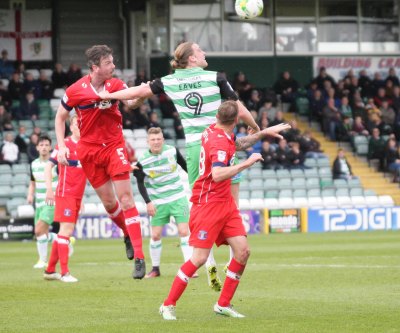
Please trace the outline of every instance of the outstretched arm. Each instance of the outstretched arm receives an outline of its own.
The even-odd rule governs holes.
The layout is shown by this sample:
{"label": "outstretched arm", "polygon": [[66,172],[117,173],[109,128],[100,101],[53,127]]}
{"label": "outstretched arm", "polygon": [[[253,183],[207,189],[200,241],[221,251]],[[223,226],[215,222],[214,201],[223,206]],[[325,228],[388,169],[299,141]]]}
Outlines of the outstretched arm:
{"label": "outstretched arm", "polygon": [[150,84],[141,84],[140,86],[132,87],[111,93],[105,90],[99,93],[99,97],[102,99],[110,99],[127,100],[144,99],[152,96],[153,94],[149,85]]}
{"label": "outstretched arm", "polygon": [[279,133],[292,127],[288,124],[282,123],[277,125],[269,127],[265,129],[254,134],[243,137],[237,138],[235,142],[236,148],[237,151],[245,150],[255,144],[256,142],[269,136],[281,139],[283,138]]}

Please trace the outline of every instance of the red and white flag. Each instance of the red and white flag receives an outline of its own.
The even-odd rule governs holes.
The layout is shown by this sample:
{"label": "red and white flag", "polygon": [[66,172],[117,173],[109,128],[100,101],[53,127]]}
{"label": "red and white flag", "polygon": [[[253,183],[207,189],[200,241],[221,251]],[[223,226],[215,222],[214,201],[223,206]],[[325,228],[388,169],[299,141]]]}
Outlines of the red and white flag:
{"label": "red and white flag", "polygon": [[7,49],[10,60],[26,61],[45,60],[52,60],[52,51],[51,42],[52,38],[51,21],[51,9],[46,10],[0,10],[0,50]]}

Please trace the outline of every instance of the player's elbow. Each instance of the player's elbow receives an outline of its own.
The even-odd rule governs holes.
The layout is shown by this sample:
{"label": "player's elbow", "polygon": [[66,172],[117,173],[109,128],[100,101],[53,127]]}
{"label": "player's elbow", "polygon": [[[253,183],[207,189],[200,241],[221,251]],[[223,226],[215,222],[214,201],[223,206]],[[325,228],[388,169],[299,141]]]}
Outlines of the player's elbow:
{"label": "player's elbow", "polygon": [[222,173],[220,171],[222,170],[217,170],[220,168],[214,168],[212,171],[212,178],[214,182],[220,182],[224,180],[225,180]]}

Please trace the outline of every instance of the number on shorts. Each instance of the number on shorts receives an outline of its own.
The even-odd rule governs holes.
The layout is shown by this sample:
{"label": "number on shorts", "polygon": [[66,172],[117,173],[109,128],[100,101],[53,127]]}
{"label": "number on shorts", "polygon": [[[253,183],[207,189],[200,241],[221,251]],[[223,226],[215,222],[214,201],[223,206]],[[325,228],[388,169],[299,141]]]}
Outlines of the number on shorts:
{"label": "number on shorts", "polygon": [[194,115],[200,115],[202,106],[203,106],[203,99],[201,95],[195,92],[190,92],[192,93],[187,94],[184,99],[185,104],[189,109],[194,110]]}
{"label": "number on shorts", "polygon": [[121,148],[117,148],[116,150],[119,157],[124,165],[128,164],[128,161],[127,161],[123,152],[124,148],[122,146]]}

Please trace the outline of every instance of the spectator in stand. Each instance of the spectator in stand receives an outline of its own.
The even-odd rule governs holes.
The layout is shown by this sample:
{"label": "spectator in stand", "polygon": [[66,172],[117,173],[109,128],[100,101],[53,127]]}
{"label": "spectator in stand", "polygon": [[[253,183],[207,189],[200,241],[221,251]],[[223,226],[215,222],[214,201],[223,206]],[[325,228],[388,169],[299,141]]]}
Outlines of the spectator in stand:
{"label": "spectator in stand", "polygon": [[178,113],[176,110],[173,114],[174,123],[173,124],[176,136],[176,139],[185,139],[185,136],[182,123]]}
{"label": "spectator in stand", "polygon": [[68,85],[68,78],[66,73],[63,69],[63,67],[61,63],[56,63],[52,73],[51,80],[53,84],[54,89],[62,88],[65,89]]}
{"label": "spectator in stand", "polygon": [[13,73],[12,76],[8,86],[8,91],[11,99],[14,100],[20,100],[22,96],[23,86],[22,81],[21,83],[21,78],[19,73]]}
{"label": "spectator in stand", "polygon": [[24,63],[22,62],[21,62],[17,63],[17,64],[15,72],[19,74],[22,79],[25,74],[26,68]]}
{"label": "spectator in stand", "polygon": [[233,89],[238,93],[239,97],[243,102],[246,105],[250,98],[251,92],[253,90],[254,86],[247,80],[246,75],[242,72],[238,72],[235,76],[233,82]]}
{"label": "spectator in stand", "polygon": [[1,153],[1,159],[0,164],[8,164],[11,166],[16,163],[18,163],[19,156],[19,152],[18,147],[14,142],[14,134],[9,131],[5,133],[4,142],[2,146],[0,151]]}
{"label": "spectator in stand", "polygon": [[387,98],[386,93],[386,91],[384,87],[382,87],[378,89],[377,94],[374,98],[374,103],[378,108],[381,107],[382,104],[384,100],[388,100],[389,104],[391,104],[391,100]]}
{"label": "spectator in stand", "polygon": [[398,182],[399,180],[400,164],[400,145],[399,147],[397,143],[395,138],[390,138],[388,141],[385,154],[386,164],[388,171],[392,172],[393,174],[393,182]]}
{"label": "spectator in stand", "polygon": [[274,86],[274,90],[277,94],[281,96],[280,99],[282,103],[286,103],[290,104],[289,111],[294,112],[295,110],[295,102],[297,95],[298,88],[299,86],[297,81],[291,77],[290,71],[284,71],[279,79],[275,82]]}
{"label": "spectator in stand", "polygon": [[131,164],[137,161],[136,154],[135,156],[135,151],[133,147],[128,141],[126,137],[124,136],[125,141],[126,145],[126,151],[129,163]]}
{"label": "spectator in stand", "polygon": [[261,97],[259,91],[254,89],[255,90],[252,90],[249,101],[247,102],[246,106],[248,110],[255,110],[258,112],[261,106]]}
{"label": "spectator in stand", "polygon": [[400,111],[400,86],[394,86],[393,89],[392,102],[392,106],[397,115],[397,113]]}
{"label": "spectator in stand", "polygon": [[39,137],[42,135],[42,131],[40,127],[36,126],[32,129],[34,130],[31,132],[35,134]]}
{"label": "spectator in stand", "polygon": [[275,151],[270,145],[269,141],[265,140],[262,142],[261,155],[263,159],[262,164],[262,168],[264,169],[268,169],[275,170],[277,167],[277,155]]}
{"label": "spectator in stand", "polygon": [[22,94],[26,94],[29,92],[33,92],[35,99],[37,99],[40,97],[41,93],[41,90],[40,92],[41,87],[38,81],[39,80],[35,80],[33,74],[29,72],[26,72],[25,74],[25,78],[23,82],[23,85]]}
{"label": "spectator in stand", "polygon": [[326,104],[330,98],[334,100],[334,104],[336,108],[339,108],[341,102],[339,97],[338,99],[338,95],[335,89],[335,88],[332,87],[326,90],[326,92],[325,97],[326,95]]}
{"label": "spectator in stand", "polygon": [[67,85],[70,86],[82,77],[82,73],[81,69],[76,63],[72,63],[69,68],[69,69],[66,74],[67,78]]}
{"label": "spectator in stand", "polygon": [[365,126],[361,117],[362,116],[356,116],[353,123],[352,128],[349,134],[350,134],[351,137],[353,137],[357,135],[360,135],[369,136],[369,133]]}
{"label": "spectator in stand", "polygon": [[19,132],[15,139],[14,143],[17,145],[20,153],[26,153],[27,151],[27,147],[29,143],[29,137],[26,131],[26,127],[24,126],[19,126]]}
{"label": "spectator in stand", "polygon": [[339,108],[339,111],[342,117],[346,117],[351,118],[353,117],[352,110],[349,104],[349,100],[347,96],[343,96],[341,99],[341,104]]}
{"label": "spectator in stand", "polygon": [[385,124],[385,133],[387,134],[392,133],[394,126],[395,119],[396,115],[394,110],[393,109],[389,104],[388,100],[383,100],[380,108],[379,108],[381,112],[381,118],[382,120]]}
{"label": "spectator in stand", "polygon": [[41,69],[40,74],[38,81],[40,88],[40,96],[37,98],[41,99],[45,99],[49,100],[53,98],[54,88],[53,89],[53,84],[49,79],[45,72],[42,70]]}
{"label": "spectator in stand", "polygon": [[372,96],[375,96],[380,88],[384,88],[385,86],[385,82],[382,78],[382,76],[380,72],[375,72],[374,75],[374,77],[372,81]]}
{"label": "spectator in stand", "polygon": [[278,165],[277,168],[284,169],[285,169],[289,168],[290,164],[290,161],[288,157],[290,150],[285,139],[281,139],[279,142],[278,147],[276,150],[276,153]]}
{"label": "spectator in stand", "polygon": [[32,133],[30,136],[30,140],[27,147],[27,152],[29,163],[31,163],[31,162],[39,157],[39,153],[37,150],[37,146],[39,137],[40,136],[35,133]]}
{"label": "spectator in stand", "polygon": [[282,136],[286,139],[289,144],[289,145],[293,142],[299,142],[301,137],[301,132],[298,127],[298,124],[296,120],[290,120],[289,123],[291,127],[287,130],[282,132]]}
{"label": "spectator in stand", "polygon": [[138,72],[138,73],[135,80],[134,81],[134,86],[138,86],[142,83],[147,83],[149,80],[146,75],[146,73],[144,69],[140,69]]}
{"label": "spectator in stand", "polygon": [[267,112],[262,112],[260,115],[259,120],[258,118],[257,124],[259,125],[260,129],[264,129],[268,127],[269,127],[269,121]]}
{"label": "spectator in stand", "polygon": [[149,120],[148,114],[150,111],[149,105],[145,103],[144,103],[138,108],[133,110],[134,113],[136,118],[136,128],[148,128],[150,123]]}
{"label": "spectator in stand", "polygon": [[326,156],[323,152],[320,147],[320,143],[313,137],[313,132],[309,131],[311,130],[305,130],[303,134],[300,139],[300,147],[301,151],[303,151],[305,155],[305,158],[325,158]]}
{"label": "spectator in stand", "polygon": [[393,92],[393,90],[394,86],[392,81],[390,80],[386,80],[385,89],[386,97],[390,100],[392,100]]}
{"label": "spectator in stand", "polygon": [[297,142],[293,142],[290,150],[288,154],[289,166],[290,169],[304,169],[304,162],[305,158],[303,153],[300,149],[300,144]]}
{"label": "spectator in stand", "polygon": [[8,87],[5,87],[3,81],[0,81],[0,104],[4,105],[7,110],[9,110],[12,104],[12,100],[8,91]]}
{"label": "spectator in stand", "polygon": [[400,83],[399,79],[397,75],[394,67],[391,67],[388,72],[388,76],[387,76],[385,81],[387,82],[390,81],[392,82],[394,86],[399,86],[400,84]]}
{"label": "spectator in stand", "polygon": [[341,148],[339,148],[338,151],[336,159],[334,161],[332,171],[333,179],[343,179],[348,180],[354,178],[358,178],[353,175],[351,166],[347,160],[345,156],[345,151]]}
{"label": "spectator in stand", "polygon": [[1,78],[10,79],[15,70],[14,66],[14,62],[8,59],[8,51],[5,49],[3,49],[1,54],[0,63],[0,76]]}
{"label": "spectator in stand", "polygon": [[378,128],[381,134],[382,134],[385,132],[385,128],[386,128],[385,124],[382,120],[379,114],[375,113],[370,113],[368,117],[367,125],[367,129],[371,135],[372,133],[374,128]]}
{"label": "spectator in stand", "polygon": [[9,114],[5,108],[5,106],[0,104],[0,132],[7,131],[13,131],[12,118],[10,112]]}
{"label": "spectator in stand", "polygon": [[365,104],[361,96],[360,92],[357,91],[353,96],[351,105],[353,113],[353,117],[354,119],[358,116],[359,116],[365,121],[367,120],[367,116]]}
{"label": "spectator in stand", "polygon": [[325,67],[320,67],[318,76],[313,79],[313,81],[317,83],[318,89],[323,90],[325,81],[329,81],[330,82],[332,87],[334,87],[336,86],[336,82],[335,81],[327,72]]}
{"label": "spectator in stand", "polygon": [[336,129],[339,122],[341,122],[341,117],[338,109],[336,108],[334,98],[329,98],[327,104],[323,111],[323,131],[325,135],[329,135],[329,136],[332,141],[336,141]]}
{"label": "spectator in stand", "polygon": [[270,126],[273,126],[284,122],[284,113],[281,111],[277,111],[276,114],[275,118],[271,121]]}
{"label": "spectator in stand", "polygon": [[[251,146],[245,150],[247,157],[249,157],[254,153],[261,153],[262,145],[262,141],[260,140],[256,142]],[[248,131],[247,134],[250,135],[252,134]]]}
{"label": "spectator in stand", "polygon": [[130,110],[128,105],[121,103],[120,104],[119,109],[120,109],[122,117],[122,123],[123,129],[134,129],[136,121],[134,112],[133,112]]}
{"label": "spectator in stand", "polygon": [[26,93],[25,98],[22,99],[21,102],[19,110],[19,114],[18,119],[33,120],[39,119],[38,118],[39,114],[39,107],[36,100],[33,92],[31,91],[30,91]]}
{"label": "spectator in stand", "polygon": [[321,90],[316,89],[318,90],[315,90],[313,95],[309,100],[309,104],[310,114],[311,120],[315,120],[319,122],[321,125],[321,129],[322,127],[323,110],[326,105],[326,102],[322,95]]}
{"label": "spectator in stand", "polygon": [[365,98],[368,98],[373,96],[374,94],[374,90],[372,81],[368,75],[366,70],[364,69],[359,72],[359,75],[358,84],[361,90],[361,96]]}
{"label": "spectator in stand", "polygon": [[394,123],[393,134],[394,134],[397,141],[400,142],[400,111],[397,111]]}
{"label": "spectator in stand", "polygon": [[258,112],[259,114],[263,114],[265,111],[267,114],[268,120],[275,119],[277,111],[276,107],[274,107],[272,101],[269,99],[265,99],[264,102]]}
{"label": "spectator in stand", "polygon": [[385,148],[386,146],[385,140],[380,136],[380,132],[379,128],[373,128],[371,138],[370,136],[368,147],[368,152],[367,156],[368,160],[377,159],[379,160],[379,171],[384,171]]}
{"label": "spectator in stand", "polygon": [[337,123],[336,132],[336,140],[340,142],[346,142],[350,140],[350,133],[352,129],[352,127],[353,119],[347,116],[342,116],[342,121]]}

